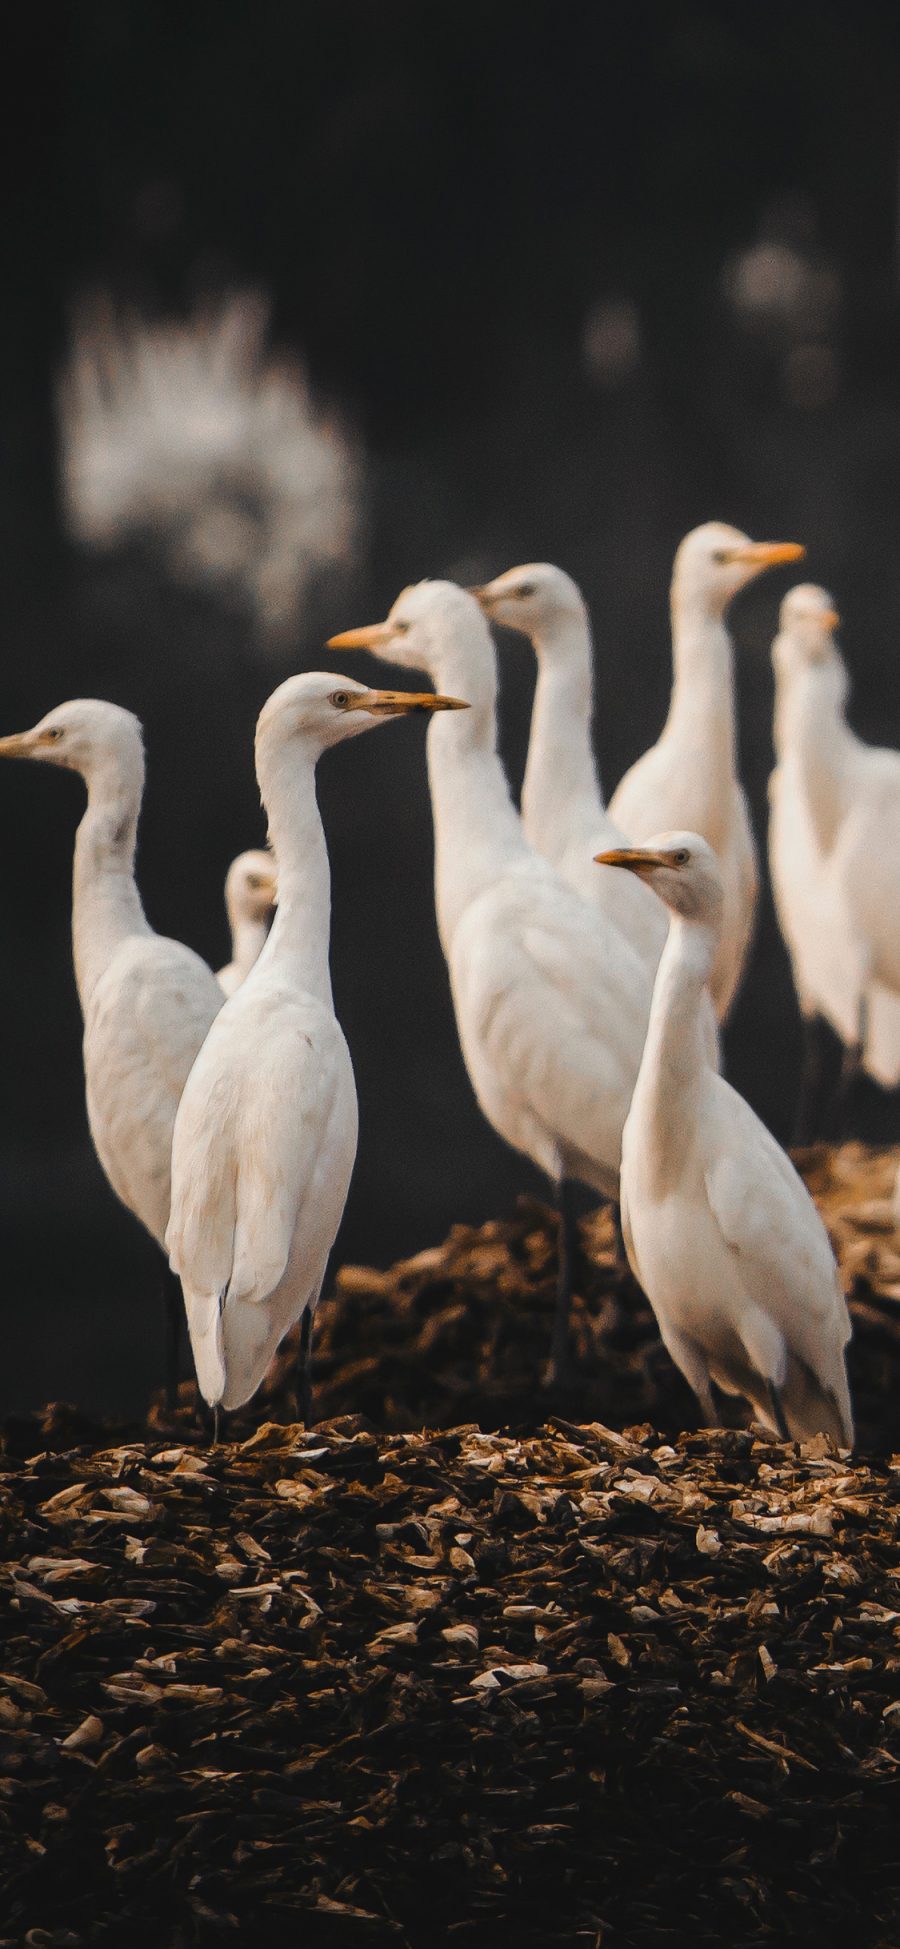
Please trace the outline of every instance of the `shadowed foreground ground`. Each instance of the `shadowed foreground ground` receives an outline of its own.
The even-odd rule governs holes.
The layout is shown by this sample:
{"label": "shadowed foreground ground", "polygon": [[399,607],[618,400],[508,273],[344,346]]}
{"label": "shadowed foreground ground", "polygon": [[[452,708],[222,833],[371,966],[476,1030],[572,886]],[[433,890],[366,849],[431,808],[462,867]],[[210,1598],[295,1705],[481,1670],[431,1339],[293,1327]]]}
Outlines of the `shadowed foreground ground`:
{"label": "shadowed foreground ground", "polygon": [[[389,1422],[432,1401],[435,1421],[478,1398],[481,1424],[392,1433],[346,1413],[311,1431],[270,1421],[218,1450],[197,1447],[187,1399],[176,1431],[126,1439],[89,1427],[67,1408],[9,1425],[1,1471],[0,1942],[44,1947],[104,1943],[161,1949],[227,1941],[429,1949],[433,1943],[589,1945],[834,1943],[848,1939],[894,1949],[900,1929],[900,1548],[900,1463],[888,1460],[897,1388],[895,1243],[885,1203],[893,1159],[850,1149],[805,1160],[855,1292],[856,1381],[865,1441],[852,1464],[818,1441],[796,1450],[743,1430],[669,1437],[659,1431],[691,1412],[604,1247],[604,1220],[589,1222],[575,1345],[594,1398],[660,1411],[626,1432],[549,1409],[539,1373],[552,1299],[552,1233],[536,1207],[384,1276],[346,1269],[321,1319],[318,1385],[324,1410],[350,1385]],[[504,1399],[518,1411],[518,1431],[494,1432]],[[594,1372],[606,1349],[612,1379]]]}

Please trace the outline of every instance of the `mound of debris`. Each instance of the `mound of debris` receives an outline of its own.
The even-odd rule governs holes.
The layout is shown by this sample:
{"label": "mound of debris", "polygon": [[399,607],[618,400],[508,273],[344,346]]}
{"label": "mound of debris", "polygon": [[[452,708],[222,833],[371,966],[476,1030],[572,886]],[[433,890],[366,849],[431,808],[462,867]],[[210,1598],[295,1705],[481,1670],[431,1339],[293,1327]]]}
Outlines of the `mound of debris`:
{"label": "mound of debris", "polygon": [[161,1442],[8,1457],[2,1471],[0,1738],[0,1938],[9,1945],[123,1944],[152,1949],[230,1941],[430,1949],[438,1941],[491,1945],[836,1942],[896,1945],[900,1915],[896,1830],[900,1761],[900,1465],[849,1462],[818,1441],[797,1450],[743,1430],[661,1439],[552,1420],[528,1438],[463,1429],[377,1436],[360,1418],[343,1418],[313,1432],[267,1423],[245,1443],[207,1451]]}

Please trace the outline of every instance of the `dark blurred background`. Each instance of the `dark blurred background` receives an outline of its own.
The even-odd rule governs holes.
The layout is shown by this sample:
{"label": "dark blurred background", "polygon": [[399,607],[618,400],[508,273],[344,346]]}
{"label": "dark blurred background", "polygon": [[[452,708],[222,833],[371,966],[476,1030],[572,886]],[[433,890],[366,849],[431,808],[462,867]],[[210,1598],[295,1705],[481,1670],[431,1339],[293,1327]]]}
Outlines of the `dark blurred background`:
{"label": "dark blurred background", "polygon": [[[671,677],[666,584],[681,534],[708,517],[809,546],[807,573],[835,591],[855,680],[854,721],[867,738],[899,742],[900,241],[898,234],[900,13],[886,6],[797,0],[789,7],[692,0],[626,6],[348,0],[174,4],[91,0],[67,16],[7,20],[6,296],[0,315],[2,731],[22,728],[66,696],[100,694],[132,707],[145,721],[150,762],[138,870],[149,918],[220,965],[229,957],[220,889],[231,855],[264,837],[251,763],[253,718],[269,690],[293,669],[321,666],[328,632],[382,616],[402,584],[427,574],[473,580],[529,558],[557,559],[582,583],[596,623],[599,748],[607,790],[662,725]],[[0,771],[3,1087],[0,1165],[6,1349],[0,1407],[23,1407],[60,1394],[93,1406],[137,1408],[160,1369],[155,1250],[109,1192],[87,1139],[69,939],[69,875],[81,785],[42,767]],[[431,900],[431,835],[420,727],[412,722],[330,755],[319,777],[334,876],[333,981],[361,1092],[360,1156],[337,1254],[382,1263],[504,1209],[537,1179],[481,1121],[459,1057]],[[751,968],[727,1038],[728,1072],[782,1138],[789,1127],[800,1050],[790,971],[766,900]],[[758,583],[735,607],[743,770],[764,842],[772,696],[767,658],[785,573]],[[503,751],[519,784],[534,680],[530,652],[512,637],[503,646]],[[869,1088],[855,1105],[859,1134],[897,1135],[897,1106]]]}

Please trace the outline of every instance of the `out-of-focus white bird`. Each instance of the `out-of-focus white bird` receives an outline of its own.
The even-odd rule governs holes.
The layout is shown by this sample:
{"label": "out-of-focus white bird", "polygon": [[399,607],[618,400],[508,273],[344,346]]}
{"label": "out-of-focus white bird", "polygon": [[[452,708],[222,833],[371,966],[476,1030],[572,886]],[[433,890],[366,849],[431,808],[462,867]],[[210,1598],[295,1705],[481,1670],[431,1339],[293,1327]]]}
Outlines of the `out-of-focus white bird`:
{"label": "out-of-focus white bird", "polygon": [[567,1185],[579,1179],[607,1198],[617,1197],[622,1128],[636,1078],[649,1010],[650,977],[647,965],[610,921],[579,898],[525,838],[496,746],[496,656],[487,623],[474,597],[452,583],[435,580],[404,590],[382,624],[351,630],[330,639],[330,649],[367,648],[392,663],[427,672],[436,687],[466,696],[471,707],[465,718],[435,719],[428,732],[428,767],[434,819],[437,919],[448,968],[463,1056],[481,1109],[503,1139],[535,1161],[559,1187],[561,1223],[560,1278],[552,1364],[557,1379],[565,1372],[574,1224]]}
{"label": "out-of-focus white bird", "polygon": [[[170,1204],[170,1157],[175,1114],[188,1073],[224,998],[214,975],[198,955],[181,943],[155,934],[144,914],[134,875],[136,832],[144,785],[145,764],[141,725],[131,713],[103,700],[72,700],[53,710],[32,729],[0,740],[0,756],[41,760],[77,771],[85,781],[89,800],[75,842],[72,915],[75,973],[84,1022],[84,1060],[88,1121],[97,1154],[113,1190],[163,1248]],[[166,1291],[169,1320],[168,1385],[172,1393],[180,1300],[171,1287]]]}
{"label": "out-of-focus white bird", "polygon": [[847,669],[833,636],[839,620],[828,592],[814,585],[799,585],[785,597],[772,653],[776,682],[774,733],[777,763],[770,779],[769,858],[777,912],[789,953],[808,1040],[797,1136],[809,1137],[815,1017],[824,1016],[845,1044],[843,1092],[860,1066],[885,1087],[895,1087],[900,1079],[900,876],[896,850],[900,842],[900,753],[867,745],[848,726],[845,715],[849,686]]}
{"label": "out-of-focus white bird", "polygon": [[216,977],[226,997],[232,995],[242,983],[256,962],[265,943],[273,918],[277,893],[276,864],[271,854],[261,849],[252,849],[241,854],[233,861],[226,878],[225,900],[232,944],[232,961],[219,970]]}
{"label": "out-of-focus white bird", "polygon": [[789,1160],[743,1098],[707,1064],[702,1044],[698,1004],[715,959],[723,911],[722,880],[714,852],[698,834],[667,831],[642,848],[614,849],[598,855],[598,863],[641,874],[671,910],[669,934],[657,974],[649,1032],[623,1140],[622,1183],[623,1226],[631,1265],[654,1309],[665,1346],[695,1392],[708,1425],[716,1421],[711,1383],[751,1400],[758,1417],[784,1437],[807,1438],[821,1431],[850,1447],[853,1429],[844,1353],[852,1329],[827,1235],[815,1206]]}
{"label": "out-of-focus white bird", "polygon": [[625,773],[610,802],[610,816],[631,841],[643,841],[656,829],[677,826],[699,831],[718,854],[722,874],[724,901],[723,925],[709,989],[720,1021],[725,1018],[737,990],[752,935],[758,891],[757,859],[746,800],[737,775],[736,726],[732,643],[723,616],[735,593],[766,568],[799,559],[805,550],[794,543],[752,543],[740,530],[712,521],[688,533],[676,553],[671,590],[674,677],[669,714],[659,740]]}
{"label": "out-of-focus white bird", "polygon": [[[655,974],[667,933],[665,917],[659,901],[634,876],[596,873],[593,857],[599,849],[625,843],[625,836],[605,809],[592,743],[593,659],[589,619],[582,594],[570,576],[551,563],[534,563],[511,569],[472,591],[489,619],[526,634],[534,647],[538,670],[521,804],[522,823],[528,840],[578,893],[608,917]],[[710,1059],[718,1064],[718,1041],[715,1014],[709,997],[704,1002]]]}
{"label": "out-of-focus white bird", "polygon": [[328,855],[315,793],[315,765],[323,751],[396,715],[461,707],[453,699],[374,690],[318,672],[291,677],[272,694],[259,717],[256,739],[257,773],[278,866],[278,907],[273,927],[256,965],[219,1014],[187,1081],[176,1121],[172,1149],[172,1209],[166,1238],[172,1266],[181,1276],[199,1386],[212,1407],[235,1408],[253,1396],[284,1333],[305,1315],[303,1358],[308,1350],[309,1326],[346,1197],[357,1148],[357,1104],[351,1059],[333,1008],[329,966],[330,879]]}

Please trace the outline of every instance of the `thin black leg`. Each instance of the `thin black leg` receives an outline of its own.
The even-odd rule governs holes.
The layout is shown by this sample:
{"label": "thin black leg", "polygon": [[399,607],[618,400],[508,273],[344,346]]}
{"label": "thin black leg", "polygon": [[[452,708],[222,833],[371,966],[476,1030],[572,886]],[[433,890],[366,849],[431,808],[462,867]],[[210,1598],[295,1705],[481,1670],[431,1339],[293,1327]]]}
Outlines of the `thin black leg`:
{"label": "thin black leg", "polygon": [[617,1262],[627,1271],[629,1263],[622,1224],[621,1207],[618,1201],[612,1200],[610,1204],[610,1212],[612,1221]]}
{"label": "thin black leg", "polygon": [[783,1409],[779,1391],[772,1382],[768,1383],[768,1392],[773,1416],[780,1438],[785,1441],[791,1440],[790,1432]]}
{"label": "thin black leg", "polygon": [[559,1183],[557,1198],[559,1217],[558,1272],[555,1316],[551,1350],[551,1383],[557,1387],[566,1385],[571,1379],[571,1365],[569,1353],[569,1324],[573,1279],[578,1247],[577,1224],[571,1183],[563,1178]]}
{"label": "thin black leg", "polygon": [[180,1281],[167,1264],[164,1269],[162,1291],[165,1319],[165,1399],[167,1410],[173,1412],[177,1405],[181,1329],[184,1309]]}
{"label": "thin black leg", "polygon": [[213,1431],[213,1446],[218,1447],[220,1439],[221,1413],[220,1403],[216,1403],[212,1409]]}
{"label": "thin black leg", "polygon": [[300,1330],[300,1337],[296,1367],[296,1392],[299,1407],[304,1426],[308,1430],[314,1426],[311,1366],[311,1350],[313,1311],[312,1306],[307,1306],[302,1316]]}
{"label": "thin black leg", "polygon": [[791,1143],[796,1147],[808,1145],[814,1141],[818,1132],[818,1119],[824,1071],[823,1024],[820,1015],[802,1016],[802,1051],[800,1080]]}
{"label": "thin black leg", "polygon": [[845,1048],[839,1077],[831,1108],[829,1120],[830,1132],[836,1141],[846,1136],[849,1102],[853,1088],[862,1070],[868,1035],[868,999],[863,993],[859,998],[858,1013],[857,1038],[855,1043]]}

